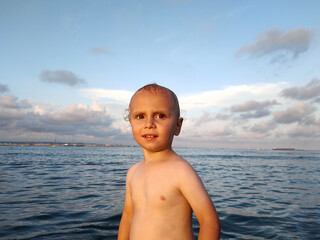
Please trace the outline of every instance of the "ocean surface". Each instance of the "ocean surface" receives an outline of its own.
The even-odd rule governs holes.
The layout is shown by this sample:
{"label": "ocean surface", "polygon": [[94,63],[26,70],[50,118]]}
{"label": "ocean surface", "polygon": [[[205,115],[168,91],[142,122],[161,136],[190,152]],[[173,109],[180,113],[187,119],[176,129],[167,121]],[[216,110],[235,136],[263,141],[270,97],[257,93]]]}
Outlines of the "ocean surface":
{"label": "ocean surface", "polygon": [[[138,148],[108,148],[38,147],[0,146],[0,239],[116,239],[124,201],[126,172],[130,166],[142,159],[142,151]],[[320,239],[320,152],[312,151],[236,150],[218,149],[187,149],[178,148],[174,150],[191,163],[203,181],[217,209],[222,226],[221,239]],[[195,237],[199,232],[199,224],[194,217],[193,222]]]}

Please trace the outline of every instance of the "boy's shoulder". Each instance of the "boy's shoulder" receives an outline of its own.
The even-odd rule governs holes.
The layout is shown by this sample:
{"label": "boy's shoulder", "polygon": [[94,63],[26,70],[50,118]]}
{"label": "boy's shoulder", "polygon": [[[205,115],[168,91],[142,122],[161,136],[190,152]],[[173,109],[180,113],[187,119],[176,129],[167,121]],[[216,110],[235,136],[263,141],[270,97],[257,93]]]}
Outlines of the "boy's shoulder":
{"label": "boy's shoulder", "polygon": [[127,177],[130,177],[135,170],[141,165],[142,161],[141,161],[137,163],[136,163],[132,166],[131,166],[127,172]]}
{"label": "boy's shoulder", "polygon": [[175,169],[176,174],[178,174],[182,177],[183,176],[187,176],[191,174],[196,174],[196,172],[195,170],[189,162],[183,158],[177,155],[177,158],[172,163]]}
{"label": "boy's shoulder", "polygon": [[175,153],[170,159],[167,160],[165,164],[166,164],[165,168],[167,173],[173,177],[178,179],[180,180],[191,177],[197,175],[196,171],[195,170],[189,162],[179,155]]}

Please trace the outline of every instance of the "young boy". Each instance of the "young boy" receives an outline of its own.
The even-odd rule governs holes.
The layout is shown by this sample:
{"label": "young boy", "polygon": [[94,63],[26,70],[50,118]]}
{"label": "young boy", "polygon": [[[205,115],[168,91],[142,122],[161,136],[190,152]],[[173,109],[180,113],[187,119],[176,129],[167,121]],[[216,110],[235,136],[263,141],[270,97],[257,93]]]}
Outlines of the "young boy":
{"label": "young boy", "polygon": [[191,165],[173,151],[171,146],[174,136],[179,136],[183,120],[180,116],[180,111],[177,97],[171,90],[155,84],[151,84],[143,87],[136,92],[131,99],[129,107],[129,119],[135,140],[143,148],[144,159],[130,168],[126,178],[126,194],[124,208],[118,232],[118,240],[169,240],[173,239],[182,240],[189,240],[194,239],[192,225],[192,210],[200,223],[200,229],[198,239],[204,239],[208,240],[219,239],[220,227],[218,216],[214,206],[202,182]]}

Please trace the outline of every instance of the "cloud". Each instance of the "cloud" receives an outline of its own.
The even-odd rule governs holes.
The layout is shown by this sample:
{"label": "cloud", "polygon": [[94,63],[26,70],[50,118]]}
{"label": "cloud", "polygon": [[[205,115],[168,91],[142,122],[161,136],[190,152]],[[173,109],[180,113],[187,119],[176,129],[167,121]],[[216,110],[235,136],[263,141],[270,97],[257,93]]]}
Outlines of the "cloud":
{"label": "cloud", "polygon": [[219,113],[215,115],[214,119],[217,120],[226,120],[230,119],[231,115],[232,114],[229,114]]}
{"label": "cloud", "polygon": [[320,135],[320,126],[296,126],[289,130],[288,135],[293,138],[301,137],[305,137],[310,138],[319,137]]}
{"label": "cloud", "polygon": [[[243,46],[236,52],[236,56],[248,55],[254,57],[260,57],[276,53],[281,53],[286,52],[291,53],[293,58],[297,57],[302,53],[306,52],[310,45],[312,38],[314,34],[313,31],[306,30],[301,28],[291,30],[286,33],[284,33],[276,29],[271,29],[263,33],[258,36],[255,43],[251,44],[247,44]],[[284,56],[280,54],[280,58]],[[275,60],[275,58],[272,59]]]}
{"label": "cloud", "polygon": [[246,112],[248,113],[241,114],[240,117],[244,119],[253,118],[259,118],[270,115],[271,111],[268,108],[274,105],[278,105],[279,104],[277,101],[273,100],[274,101],[268,101],[270,100],[260,102],[253,100],[249,101],[244,102],[246,103],[231,106],[231,112],[235,113],[242,112]]}
{"label": "cloud", "polygon": [[123,139],[128,139],[128,134],[124,136],[122,129],[117,126],[119,119],[124,122],[121,115],[117,119],[108,112],[105,108],[103,104],[93,101],[91,105],[81,104],[73,104],[64,109],[56,110],[51,108],[42,107],[38,105],[33,108],[27,100],[20,100],[16,97],[11,95],[0,96],[0,140],[8,140],[9,137],[15,140],[37,140],[52,141],[56,135],[60,140],[65,139],[70,139],[70,136],[74,136],[79,140],[86,142],[109,142],[113,139],[117,139],[123,141]]}
{"label": "cloud", "polygon": [[10,91],[9,90],[8,86],[3,84],[0,84],[0,94],[3,93]]}
{"label": "cloud", "polygon": [[[258,147],[271,148],[274,146],[283,144],[284,141],[305,149],[317,149],[319,148],[315,142],[319,141],[319,134],[312,134],[311,129],[319,132],[320,120],[318,119],[319,113],[317,109],[311,104],[316,104],[314,101],[309,103],[301,101],[298,102],[285,99],[279,95],[283,89],[288,89],[287,83],[278,83],[276,84],[264,84],[244,85],[228,87],[224,89],[193,94],[186,96],[178,96],[183,110],[187,119],[182,129],[182,134],[175,142],[176,145],[180,143],[184,146],[199,146],[224,147],[228,146],[239,147]],[[306,128],[306,132],[303,137],[303,128]],[[300,135],[296,140],[292,137]]]}
{"label": "cloud", "polygon": [[32,107],[30,103],[26,100],[18,101],[18,100],[15,96],[11,95],[3,95],[5,96],[0,96],[0,108],[4,108],[19,109],[25,109],[30,108]]}
{"label": "cloud", "polygon": [[306,116],[303,123],[305,125],[319,125],[320,127],[320,120],[317,120],[317,119],[315,114],[307,116]]}
{"label": "cloud", "polygon": [[251,131],[261,133],[267,133],[272,130],[276,127],[276,125],[274,121],[269,121],[270,120],[266,121],[262,121],[254,124],[250,129]]}
{"label": "cloud", "polygon": [[9,108],[6,109],[7,113],[11,113],[11,115],[8,114],[6,119],[8,123],[13,123],[15,124],[4,126],[0,126],[0,131],[18,131],[25,134],[28,133],[30,138],[34,137],[36,138],[45,134],[49,136],[53,134],[65,139],[69,136],[81,136],[83,141],[89,142],[95,139],[94,141],[102,141],[112,137],[122,135],[121,130],[112,126],[113,122],[116,121],[104,108],[103,106],[96,102],[93,102],[91,106],[83,104],[73,104],[62,110],[52,110],[44,109],[38,106],[35,107],[33,111],[26,112],[19,110],[9,112]]}
{"label": "cloud", "polygon": [[72,124],[77,126],[86,125],[97,125],[108,122],[106,121],[108,117],[103,111],[99,111],[91,110],[88,105],[82,104],[72,104],[64,110],[60,111],[55,111],[48,113],[46,117],[45,122],[57,125],[67,125]]}
{"label": "cloud", "polygon": [[320,79],[313,78],[306,86],[302,87],[295,87],[287,88],[281,91],[280,95],[284,97],[301,100],[306,100],[316,98],[320,96]]}
{"label": "cloud", "polygon": [[[285,89],[289,89],[287,83],[275,83],[271,84],[260,84],[233,86],[219,90],[202,92],[179,97],[186,121],[184,122],[181,134],[175,141],[175,146],[208,147],[258,147],[271,148],[284,142],[288,142],[305,149],[319,148],[315,143],[319,141],[319,131],[320,125],[319,114],[315,101],[294,101],[281,97],[280,92]],[[91,104],[73,104],[66,107],[37,103],[31,108],[31,104],[26,100],[20,100],[11,95],[0,96],[0,140],[8,140],[3,138],[9,136],[18,140],[43,140],[52,141],[57,137],[58,141],[71,142],[74,135],[76,141],[104,143],[113,143],[134,144],[129,123],[123,120],[124,111],[129,102],[133,92],[122,90],[92,89],[77,89],[79,94],[93,100]],[[307,88],[312,82],[302,88]],[[305,127],[306,132],[302,133]]]}
{"label": "cloud", "polygon": [[[229,122],[218,125],[213,124],[215,125],[209,127],[207,126],[203,128],[195,128],[194,124],[189,124],[189,126],[187,126],[188,129],[183,128],[183,135],[191,139],[191,142],[195,141],[196,142],[200,142],[203,144],[207,142],[209,142],[220,137],[235,136],[236,134],[232,126]],[[205,128],[205,132],[203,129]]]}
{"label": "cloud", "polygon": [[86,81],[78,77],[73,73],[69,71],[63,70],[58,70],[56,71],[42,71],[40,75],[40,79],[42,82],[55,83],[63,84],[68,85],[72,87],[76,85],[82,84]]}
{"label": "cloud", "polygon": [[266,101],[260,102],[253,100],[249,101],[247,101],[243,104],[235,105],[231,107],[231,111],[234,112],[246,112],[254,110],[258,110],[266,108],[270,106],[272,106],[278,104],[277,101],[273,100],[274,101]]}
{"label": "cloud", "polygon": [[28,100],[21,100],[20,103],[19,102],[21,108],[25,109],[32,108],[32,106],[29,102]]}
{"label": "cloud", "polygon": [[99,46],[101,47],[96,47],[91,49],[91,51],[90,49],[91,53],[96,54],[111,54],[111,52],[104,46]]}
{"label": "cloud", "polygon": [[282,111],[278,111],[274,112],[274,120],[278,123],[283,123],[288,124],[296,122],[301,122],[306,119],[309,115],[315,111],[316,109],[315,107],[307,103],[301,102],[297,102],[291,107],[286,110]]}
{"label": "cloud", "polygon": [[197,120],[194,124],[196,125],[194,126],[200,126],[206,123],[213,121],[215,119],[212,117],[210,117],[210,113],[206,111],[203,112],[203,113]]}
{"label": "cloud", "polygon": [[240,116],[242,119],[257,118],[261,118],[267,116],[271,114],[271,111],[267,109],[263,108],[264,109],[255,110],[254,112],[250,113],[241,114]]}
{"label": "cloud", "polygon": [[[23,110],[14,108],[0,108],[1,113],[0,116],[0,120],[2,121],[9,120],[22,119],[24,117],[25,113]],[[1,125],[7,125],[8,123],[7,121],[6,123],[2,123]]]}
{"label": "cloud", "polygon": [[200,93],[192,94],[185,96],[179,96],[179,101],[182,109],[184,110],[201,109],[213,107],[227,107],[228,105],[232,105],[236,102],[241,102],[246,101],[249,99],[257,99],[254,101],[257,101],[274,98],[284,87],[287,83],[280,82],[282,83],[265,83],[250,85],[241,85],[228,87],[222,90],[208,91]]}
{"label": "cloud", "polygon": [[0,97],[0,107],[5,108],[19,108],[19,105],[17,101],[17,98],[11,95],[5,95]]}
{"label": "cloud", "polygon": [[5,96],[0,96],[0,118],[1,122],[0,127],[6,127],[12,124],[13,122],[11,121],[19,119],[23,119],[25,115],[25,109],[28,109],[32,107],[30,103],[26,100],[18,101],[18,100],[15,96],[9,95],[3,95]]}
{"label": "cloud", "polygon": [[210,135],[213,135],[214,137],[219,136],[228,136],[233,135],[235,134],[233,130],[232,129],[229,124],[225,124],[225,125],[217,127],[217,128],[210,132]]}

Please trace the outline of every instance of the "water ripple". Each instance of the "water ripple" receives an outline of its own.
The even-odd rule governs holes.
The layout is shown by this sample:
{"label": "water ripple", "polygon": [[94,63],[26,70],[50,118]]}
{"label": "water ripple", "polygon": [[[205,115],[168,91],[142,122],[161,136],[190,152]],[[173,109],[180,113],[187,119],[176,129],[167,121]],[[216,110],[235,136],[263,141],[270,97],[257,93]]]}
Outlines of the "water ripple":
{"label": "water ripple", "polygon": [[[118,227],[124,202],[125,182],[126,173],[130,166],[142,159],[142,151],[137,148],[86,148],[0,147],[0,239],[116,239]],[[195,149],[176,149],[176,151],[191,163],[202,179],[218,211],[222,228],[221,239],[320,239],[320,195],[319,182],[320,161],[319,152],[305,151],[284,152],[270,151]],[[193,216],[194,234],[198,234],[199,224]]]}

